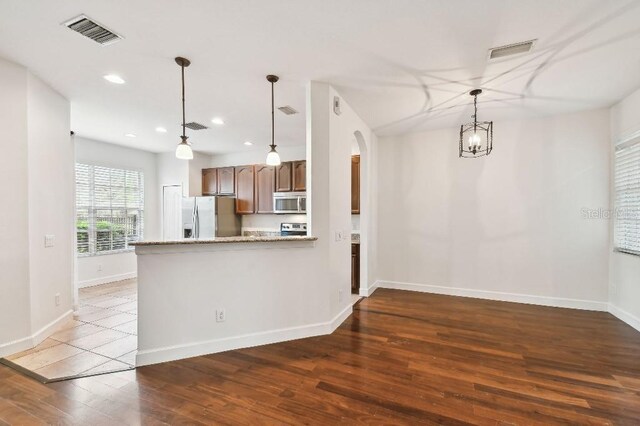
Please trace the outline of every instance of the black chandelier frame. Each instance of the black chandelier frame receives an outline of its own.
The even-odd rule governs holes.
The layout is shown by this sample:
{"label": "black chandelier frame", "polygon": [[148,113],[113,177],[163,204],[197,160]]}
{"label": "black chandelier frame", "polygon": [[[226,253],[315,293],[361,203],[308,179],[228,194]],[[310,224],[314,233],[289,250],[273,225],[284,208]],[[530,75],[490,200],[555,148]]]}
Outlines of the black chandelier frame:
{"label": "black chandelier frame", "polygon": [[[459,150],[459,158],[476,158],[489,155],[492,151],[493,147],[493,121],[477,121],[477,97],[482,93],[482,89],[474,89],[469,94],[474,97],[474,113],[472,116],[473,122],[468,123],[461,125],[460,129]],[[485,146],[481,149],[477,149],[474,145],[473,147],[465,146],[465,139],[474,134],[484,134]]]}

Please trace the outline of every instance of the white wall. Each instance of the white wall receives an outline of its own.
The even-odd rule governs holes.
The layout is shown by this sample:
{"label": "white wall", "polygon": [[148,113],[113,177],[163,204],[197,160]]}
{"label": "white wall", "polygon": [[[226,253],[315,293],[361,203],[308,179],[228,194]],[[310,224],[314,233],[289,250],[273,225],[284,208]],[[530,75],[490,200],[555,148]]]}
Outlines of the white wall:
{"label": "white wall", "polygon": [[[612,313],[623,319],[640,331],[640,256],[622,253],[613,252],[613,239],[611,239],[610,260],[610,302],[612,306]],[[640,90],[638,90],[611,108],[611,121],[612,157],[615,145],[628,139],[633,135],[640,135]],[[611,208],[613,208],[614,194],[612,186]]]}
{"label": "white wall", "polygon": [[609,225],[606,220],[582,218],[583,209],[606,209],[609,205],[610,144],[608,110],[598,110],[554,117],[495,123],[493,152],[489,157],[474,159],[458,159],[458,129],[440,130],[381,139],[379,145],[379,240],[378,245],[379,275],[383,286],[546,304],[606,310],[608,273]]}
{"label": "white wall", "polygon": [[156,154],[157,162],[158,184],[159,198],[160,206],[162,206],[162,187],[165,185],[182,185],[183,191],[183,196],[189,196],[189,186],[190,182],[189,165],[189,161],[177,159],[174,152]]}
{"label": "white wall", "polygon": [[[0,214],[0,279],[3,294],[0,300],[0,357],[34,346],[41,341],[60,324],[72,316],[73,282],[73,143],[69,133],[69,102],[23,67],[0,59],[0,125],[3,129],[2,146],[3,154],[0,158],[0,176],[5,184],[3,209]],[[44,248],[44,235],[55,235],[54,247]],[[59,293],[59,305],[54,299]]]}
{"label": "white wall", "polygon": [[0,356],[5,355],[12,350],[6,345],[30,335],[31,326],[30,315],[29,271],[28,208],[27,139],[27,71],[22,67],[0,59],[0,126],[3,130],[0,141],[3,155],[0,155],[0,180],[5,183],[3,190],[3,207],[0,211],[0,280],[3,295],[0,299]]}
{"label": "white wall", "polygon": [[[74,158],[74,142],[70,135],[70,106],[68,101],[35,76],[28,74],[27,86],[28,140],[29,246],[29,269],[31,288],[31,304],[32,330],[39,330],[52,321],[68,313],[73,304],[73,284],[74,272],[73,268],[74,236],[74,191],[75,181]],[[55,235],[54,247],[45,248],[44,242],[45,235]],[[60,298],[59,304],[54,303],[57,294]]]}
{"label": "white wall", "polygon": [[[160,239],[161,208],[158,187],[157,154],[76,136],[76,162],[101,166],[140,171],[144,173],[145,204],[144,221],[144,239]],[[77,261],[78,277],[78,286],[83,287],[131,278],[136,276],[136,259],[135,252],[130,252],[84,257],[79,257]]]}
{"label": "white wall", "polygon": [[342,230],[347,243],[342,245],[339,250],[333,253],[333,267],[340,271],[351,270],[351,231],[354,226],[354,220],[351,214],[351,156],[354,151],[354,139],[356,139],[357,150],[360,155],[360,213],[355,221],[360,233],[360,294],[367,296],[371,293],[377,276],[376,255],[377,250],[376,243],[377,217],[375,211],[375,204],[377,188],[377,166],[376,162],[377,148],[377,137],[345,100],[335,89],[329,88],[329,100],[332,106],[335,96],[341,99],[341,112],[339,116],[334,113],[332,107],[329,115],[330,123],[331,154],[334,159],[330,175],[331,187],[331,196],[330,207],[333,230]]}
{"label": "white wall", "polygon": [[210,155],[196,152],[194,152],[194,158],[188,162],[189,174],[189,196],[202,196],[202,170],[211,167],[210,165],[212,158]]}
{"label": "white wall", "polygon": [[[257,164],[264,164],[266,160],[266,156],[269,148],[265,145],[264,149],[249,148],[245,151],[241,151],[227,154],[212,155],[209,167],[220,167],[235,166]],[[306,149],[304,144],[297,146],[278,146],[277,149],[280,155],[281,161],[291,161],[302,160],[306,158]]]}

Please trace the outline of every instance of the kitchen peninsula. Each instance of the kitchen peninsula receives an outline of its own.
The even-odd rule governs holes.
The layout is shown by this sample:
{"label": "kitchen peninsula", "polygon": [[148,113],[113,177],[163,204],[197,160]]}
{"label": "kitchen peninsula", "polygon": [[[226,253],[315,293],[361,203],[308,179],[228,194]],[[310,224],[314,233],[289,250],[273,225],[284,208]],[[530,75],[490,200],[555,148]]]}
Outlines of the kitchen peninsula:
{"label": "kitchen peninsula", "polygon": [[331,333],[352,311],[350,305],[332,317],[329,303],[317,303],[328,296],[319,240],[312,236],[275,236],[271,237],[223,237],[205,240],[147,241],[134,243],[138,266],[138,349],[136,365],[140,366],[239,348]]}

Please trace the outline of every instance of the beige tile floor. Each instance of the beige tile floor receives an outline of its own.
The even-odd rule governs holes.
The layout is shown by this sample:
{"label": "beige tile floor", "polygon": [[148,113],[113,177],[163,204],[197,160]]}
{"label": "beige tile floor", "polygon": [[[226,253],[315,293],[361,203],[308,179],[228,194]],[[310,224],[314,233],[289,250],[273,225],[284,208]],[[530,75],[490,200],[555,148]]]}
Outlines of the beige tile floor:
{"label": "beige tile floor", "polygon": [[137,347],[137,280],[126,280],[79,290],[79,307],[76,316],[37,346],[26,351],[7,357],[9,361],[50,381],[71,377],[80,377],[114,371],[121,371],[134,367]]}

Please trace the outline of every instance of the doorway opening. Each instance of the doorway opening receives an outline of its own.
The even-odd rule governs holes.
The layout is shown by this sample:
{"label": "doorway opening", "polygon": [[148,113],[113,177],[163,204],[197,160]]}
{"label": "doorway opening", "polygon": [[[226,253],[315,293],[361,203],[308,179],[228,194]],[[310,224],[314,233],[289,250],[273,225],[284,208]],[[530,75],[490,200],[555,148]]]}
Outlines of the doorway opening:
{"label": "doorway opening", "polygon": [[352,295],[366,295],[367,281],[367,257],[366,248],[367,234],[366,219],[368,216],[367,210],[366,177],[367,176],[365,167],[367,159],[367,153],[365,140],[360,131],[355,131],[351,141],[351,260],[351,291]]}

